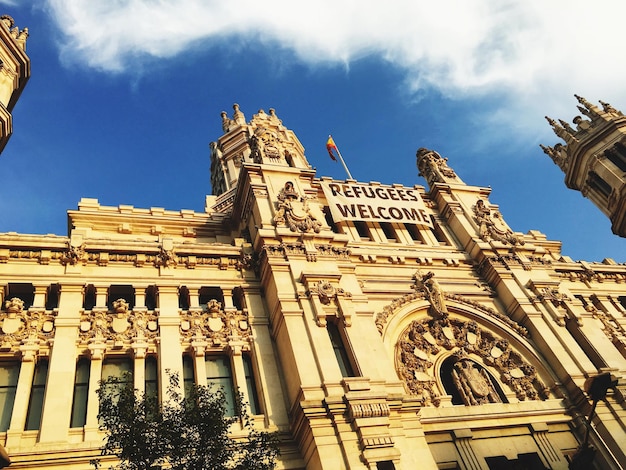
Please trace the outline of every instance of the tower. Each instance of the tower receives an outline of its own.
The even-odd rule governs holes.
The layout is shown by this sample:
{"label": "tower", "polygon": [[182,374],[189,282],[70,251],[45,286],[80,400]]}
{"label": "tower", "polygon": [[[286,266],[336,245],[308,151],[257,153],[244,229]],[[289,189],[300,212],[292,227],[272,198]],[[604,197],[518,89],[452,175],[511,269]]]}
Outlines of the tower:
{"label": "tower", "polygon": [[0,19],[0,152],[4,149],[13,131],[12,118],[11,113],[30,76],[30,60],[26,54],[26,40],[28,36],[28,28],[20,30],[15,24],[13,18],[4,14]]}
{"label": "tower", "polygon": [[565,141],[565,145],[559,143],[552,147],[541,146],[544,151],[561,169],[565,174],[565,182],[568,188],[577,190],[592,201],[612,221],[612,232],[622,237],[626,237],[626,116],[608,103],[600,101],[601,109],[580,96],[575,95],[580,104],[578,108],[588,119],[578,116],[573,119],[574,127],[562,120],[556,121],[546,116],[556,135]]}

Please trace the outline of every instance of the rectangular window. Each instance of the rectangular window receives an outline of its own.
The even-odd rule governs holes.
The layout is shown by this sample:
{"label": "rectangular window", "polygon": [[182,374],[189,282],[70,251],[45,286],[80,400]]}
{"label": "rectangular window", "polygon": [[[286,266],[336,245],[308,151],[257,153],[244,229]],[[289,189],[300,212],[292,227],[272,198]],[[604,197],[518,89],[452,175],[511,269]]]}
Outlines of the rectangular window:
{"label": "rectangular window", "polygon": [[393,228],[391,223],[387,222],[382,222],[381,221],[380,226],[387,240],[392,241],[397,241],[394,228]]}
{"label": "rectangular window", "polygon": [[243,360],[245,376],[246,386],[248,394],[248,397],[251,414],[255,415],[261,413],[258,397],[253,369],[252,360],[250,356],[246,354],[247,355],[243,355]]}
{"label": "rectangular window", "polygon": [[367,225],[364,221],[360,221],[356,220],[358,221],[353,221],[354,226],[359,236],[362,240],[370,240],[370,233]]}
{"label": "rectangular window", "polygon": [[205,360],[206,370],[207,384],[209,388],[214,390],[221,389],[225,395],[226,407],[226,416],[235,416],[235,398],[231,367],[229,357],[225,356],[207,356]]}
{"label": "rectangular window", "polygon": [[33,379],[30,396],[26,421],[25,430],[38,430],[40,427],[45,391],[48,369],[48,360],[44,358],[40,358],[36,366]]}
{"label": "rectangular window", "polygon": [[183,388],[185,396],[189,396],[191,390],[195,383],[195,377],[193,359],[187,355],[183,355]]}
{"label": "rectangular window", "polygon": [[101,379],[104,381],[111,377],[115,377],[117,379],[115,384],[109,384],[109,390],[115,393],[115,389],[120,390],[129,385],[133,385],[133,362],[131,358],[124,356],[120,357],[113,357],[105,358],[103,362]]}
{"label": "rectangular window", "polygon": [[330,321],[327,324],[327,330],[335,355],[343,377],[355,377],[356,375],[354,371],[355,369],[350,361],[349,355],[338,327],[334,322]]}
{"label": "rectangular window", "polygon": [[424,241],[418,226],[414,224],[404,224],[404,225],[412,240],[418,243],[424,243]]}
{"label": "rectangular window", "polygon": [[9,427],[15,398],[20,368],[20,362],[14,362],[10,363],[0,363],[0,432],[5,432]]}
{"label": "rectangular window", "polygon": [[76,367],[76,371],[72,407],[70,423],[71,428],[83,427],[86,423],[89,381],[90,373],[90,359],[82,357],[78,361]]}
{"label": "rectangular window", "polygon": [[157,358],[153,356],[148,356],[145,360],[145,396],[151,399],[158,400],[159,393],[158,372],[158,367]]}

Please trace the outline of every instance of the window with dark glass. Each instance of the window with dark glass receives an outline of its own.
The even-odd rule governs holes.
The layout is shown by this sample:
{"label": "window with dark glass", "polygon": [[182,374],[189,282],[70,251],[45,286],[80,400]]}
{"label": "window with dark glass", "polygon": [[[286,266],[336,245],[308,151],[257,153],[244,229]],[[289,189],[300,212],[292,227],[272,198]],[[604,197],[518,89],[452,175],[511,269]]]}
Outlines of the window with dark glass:
{"label": "window with dark glass", "polygon": [[424,241],[422,236],[417,225],[413,224],[404,224],[404,225],[412,240],[415,241],[419,243],[423,243]]}
{"label": "window with dark glass", "polygon": [[35,368],[31,390],[26,421],[25,430],[36,430],[40,427],[46,383],[48,372],[48,358],[39,358]]}
{"label": "window with dark glass", "polygon": [[382,461],[376,463],[376,469],[379,470],[395,470],[395,467],[392,461]]}
{"label": "window with dark glass", "polygon": [[441,244],[446,245],[450,244],[449,243],[449,242],[436,218],[431,214],[431,221],[433,225],[433,232],[437,241]]}
{"label": "window with dark glass", "polygon": [[122,356],[120,357],[108,357],[104,359],[102,367],[102,380],[104,381],[112,377],[115,378],[114,383],[109,384],[110,390],[113,392],[111,388],[120,390],[130,384],[132,387],[133,381],[133,361],[130,357]]}
{"label": "window with dark glass", "polygon": [[92,310],[96,305],[96,288],[91,284],[85,286],[84,291],[83,309],[87,310]]}
{"label": "window with dark glass", "polygon": [[207,356],[205,360],[207,383],[208,387],[213,390],[220,389],[224,392],[225,399],[226,416],[235,416],[235,397],[230,360],[228,356]]}
{"label": "window with dark glass", "polygon": [[150,286],[146,288],[145,297],[145,305],[148,310],[154,310],[157,308],[158,296],[158,290],[156,286]]}
{"label": "window with dark glass", "polygon": [[78,361],[76,367],[76,371],[73,396],[70,424],[70,428],[83,427],[86,423],[88,394],[90,371],[90,359],[82,357]]}
{"label": "window with dark glass", "polygon": [[45,309],[48,310],[52,310],[58,307],[59,300],[60,288],[59,284],[52,284],[48,287],[47,291]]}
{"label": "window with dark glass", "polygon": [[351,362],[350,358],[341,333],[336,323],[332,321],[327,321],[327,330],[335,355],[343,377],[356,377],[355,368]]}
{"label": "window with dark glass", "polygon": [[325,206],[323,209],[323,213],[325,218],[325,220],[328,225],[334,233],[340,233],[340,231],[337,225],[336,225],[329,207]]}
{"label": "window with dark glass", "polygon": [[387,222],[382,222],[381,221],[380,226],[387,240],[394,241],[396,241],[396,238],[395,231],[392,226],[391,223]]}
{"label": "window with dark glass", "polygon": [[9,427],[15,398],[20,368],[20,362],[4,362],[0,364],[0,432],[5,432]]}
{"label": "window with dark glass", "polygon": [[594,172],[590,172],[589,175],[588,183],[591,188],[596,190],[598,193],[607,198],[610,196],[612,189],[610,185],[602,178],[598,174]]}
{"label": "window with dark glass", "polygon": [[183,355],[183,388],[185,396],[189,396],[191,390],[195,383],[194,363],[192,357],[188,355]]}
{"label": "window with dark glass", "polygon": [[255,379],[253,371],[252,359],[249,355],[245,354],[243,357],[244,370],[245,376],[246,386],[248,394],[249,403],[251,414],[255,415],[261,413],[261,409],[260,409]]}
{"label": "window with dark glass", "polygon": [[604,153],[608,160],[614,164],[621,172],[626,172],[626,147],[622,144],[618,142],[615,147],[607,150]]}
{"label": "window with dark glass", "polygon": [[358,234],[361,239],[368,240],[370,239],[370,233],[368,227],[366,223],[362,221],[354,221],[354,226],[357,231]]}
{"label": "window with dark glass", "polygon": [[145,360],[145,397],[154,400],[158,400],[159,392],[158,367],[157,358],[153,356],[147,356]]}
{"label": "window with dark glass", "polygon": [[232,296],[233,303],[234,307],[238,310],[243,310],[245,306],[245,300],[244,291],[241,287],[237,287],[233,289]]}
{"label": "window with dark glass", "polygon": [[190,296],[188,288],[185,286],[181,286],[178,291],[178,300],[179,308],[182,310],[189,310],[190,306]]}

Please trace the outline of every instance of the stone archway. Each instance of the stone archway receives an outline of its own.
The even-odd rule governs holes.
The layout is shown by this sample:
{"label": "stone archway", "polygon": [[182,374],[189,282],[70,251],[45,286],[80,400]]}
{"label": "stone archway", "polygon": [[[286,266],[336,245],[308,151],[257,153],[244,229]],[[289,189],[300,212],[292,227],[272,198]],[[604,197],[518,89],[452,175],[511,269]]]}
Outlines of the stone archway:
{"label": "stone archway", "polygon": [[[544,399],[549,398],[549,391],[539,378],[536,369],[515,350],[511,346],[509,340],[489,330],[479,326],[477,322],[452,314],[444,318],[425,317],[411,321],[400,335],[395,347],[396,369],[408,392],[421,397],[424,405],[439,406],[446,393],[440,375],[440,365],[444,357],[453,356],[459,361],[472,361],[487,370],[494,376],[505,395],[520,401]],[[468,393],[476,395],[466,397],[470,403],[474,400],[478,404],[485,401],[477,391],[471,392],[472,388],[479,388],[487,386],[487,381],[478,374],[468,369],[464,379],[470,387]]]}

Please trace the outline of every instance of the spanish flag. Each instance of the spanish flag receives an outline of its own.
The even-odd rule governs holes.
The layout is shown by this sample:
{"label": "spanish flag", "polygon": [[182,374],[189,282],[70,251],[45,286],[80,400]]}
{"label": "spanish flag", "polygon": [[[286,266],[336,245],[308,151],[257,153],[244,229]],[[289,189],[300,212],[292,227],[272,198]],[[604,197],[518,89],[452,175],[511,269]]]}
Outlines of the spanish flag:
{"label": "spanish flag", "polygon": [[333,161],[337,161],[337,160],[333,152],[333,150],[338,153],[338,151],[337,147],[332,138],[333,137],[329,135],[329,137],[326,144],[326,147],[330,157]]}

